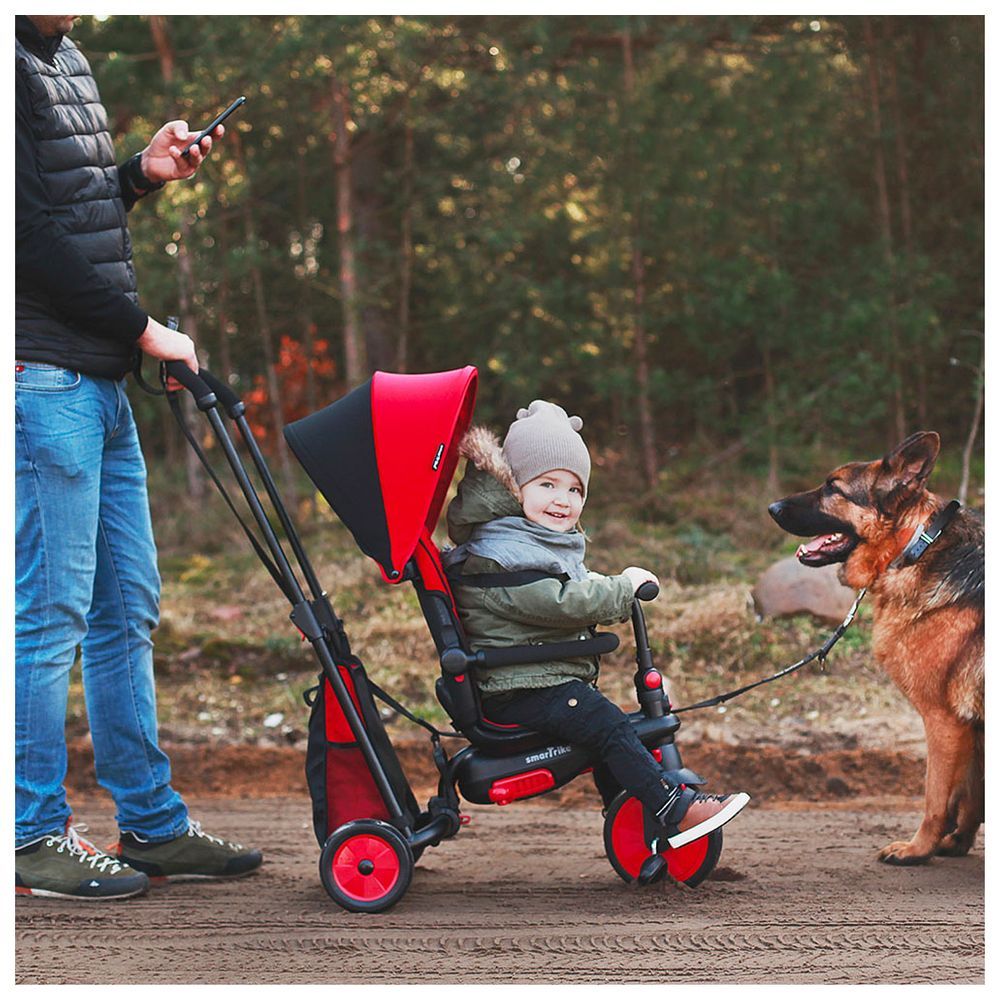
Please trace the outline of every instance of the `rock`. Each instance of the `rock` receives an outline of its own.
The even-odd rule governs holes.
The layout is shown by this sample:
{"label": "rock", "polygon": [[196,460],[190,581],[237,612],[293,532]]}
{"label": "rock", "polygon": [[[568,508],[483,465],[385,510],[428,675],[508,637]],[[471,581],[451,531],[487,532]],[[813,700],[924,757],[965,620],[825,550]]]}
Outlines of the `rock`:
{"label": "rock", "polygon": [[829,624],[840,624],[848,613],[856,595],[852,590],[842,585],[837,576],[839,566],[835,564],[816,568],[805,567],[793,556],[776,562],[762,574],[751,592],[756,612],[760,617],[779,617],[802,613],[809,613]]}

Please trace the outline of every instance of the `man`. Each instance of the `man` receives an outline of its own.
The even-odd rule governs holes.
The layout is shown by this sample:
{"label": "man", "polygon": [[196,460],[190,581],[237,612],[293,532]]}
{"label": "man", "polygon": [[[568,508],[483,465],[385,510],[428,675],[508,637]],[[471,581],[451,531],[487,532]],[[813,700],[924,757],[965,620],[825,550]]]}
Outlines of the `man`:
{"label": "man", "polygon": [[[150,878],[221,878],[247,874],[261,866],[261,853],[204,833],[170,785],[170,763],[157,744],[151,632],[158,622],[159,582],[145,483],[145,467],[123,383],[138,351],[199,370],[192,339],[159,323],[139,308],[126,212],[142,195],[193,174],[213,145],[211,136],[182,157],[189,130],[183,120],[166,123],[143,151],[117,167],[106,116],[88,63],[67,36],[74,16],[17,16],[16,21],[16,704],[16,894],[116,899],[146,892]],[[79,645],[82,652],[84,689],[98,781],[113,796],[120,836],[111,856],[97,849],[74,830],[63,784],[66,770],[65,720],[69,675]]]}

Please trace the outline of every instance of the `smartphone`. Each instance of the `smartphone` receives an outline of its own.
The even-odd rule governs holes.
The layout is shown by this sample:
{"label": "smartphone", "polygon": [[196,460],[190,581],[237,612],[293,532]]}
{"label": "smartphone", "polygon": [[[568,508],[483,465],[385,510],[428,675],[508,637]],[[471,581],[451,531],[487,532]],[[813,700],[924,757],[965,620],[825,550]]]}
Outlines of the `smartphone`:
{"label": "smartphone", "polygon": [[212,122],[192,141],[181,151],[181,155],[187,158],[192,147],[214,131],[215,128],[246,102],[247,98],[242,96],[236,100]]}

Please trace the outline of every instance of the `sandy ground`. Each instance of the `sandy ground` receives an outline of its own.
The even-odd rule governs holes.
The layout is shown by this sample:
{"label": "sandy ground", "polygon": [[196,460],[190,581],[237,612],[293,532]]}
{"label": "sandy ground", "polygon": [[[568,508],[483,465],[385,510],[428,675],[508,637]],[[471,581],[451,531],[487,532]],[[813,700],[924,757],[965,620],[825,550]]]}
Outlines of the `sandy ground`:
{"label": "sandy ground", "polygon": [[[938,859],[923,868],[890,868],[874,861],[876,848],[916,828],[920,800],[906,797],[817,802],[771,800],[749,810],[726,828],[725,846],[716,875],[695,890],[668,884],[633,890],[617,878],[603,854],[599,809],[549,797],[505,807],[465,806],[473,821],[454,838],[424,853],[407,894],[393,910],[379,915],[353,915],[336,908],[321,887],[307,799],[301,795],[238,800],[188,794],[192,811],[206,826],[264,848],[266,864],[258,874],[234,882],[174,884],[141,898],[104,904],[21,898],[16,900],[16,982],[21,983],[722,983],[982,983],[984,979],[984,835],[967,859]],[[97,844],[115,837],[112,809],[101,796],[84,796],[80,812]]]}

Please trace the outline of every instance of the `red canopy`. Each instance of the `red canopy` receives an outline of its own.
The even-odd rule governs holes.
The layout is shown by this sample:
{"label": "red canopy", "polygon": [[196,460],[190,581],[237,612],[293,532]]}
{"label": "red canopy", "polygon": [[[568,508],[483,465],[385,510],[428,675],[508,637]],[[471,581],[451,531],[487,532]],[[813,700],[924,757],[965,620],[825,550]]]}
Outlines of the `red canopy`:
{"label": "red canopy", "polygon": [[439,518],[458,459],[458,446],[472,419],[478,374],[472,365],[456,370],[424,374],[399,374],[376,372],[370,381],[324,409],[285,428],[286,439],[312,479],[356,539],[360,548],[378,562],[386,581],[398,582],[425,526],[431,532]]}

